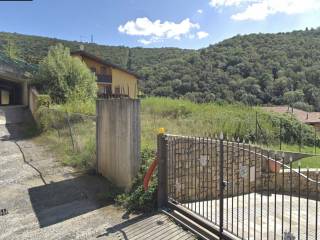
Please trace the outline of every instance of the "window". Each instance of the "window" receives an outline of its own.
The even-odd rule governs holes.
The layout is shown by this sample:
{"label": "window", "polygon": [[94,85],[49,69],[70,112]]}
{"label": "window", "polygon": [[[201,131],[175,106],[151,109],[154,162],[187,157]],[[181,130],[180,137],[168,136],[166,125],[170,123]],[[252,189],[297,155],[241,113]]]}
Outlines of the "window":
{"label": "window", "polygon": [[100,68],[100,72],[102,75],[106,75],[107,74],[107,70],[105,66],[103,66]]}

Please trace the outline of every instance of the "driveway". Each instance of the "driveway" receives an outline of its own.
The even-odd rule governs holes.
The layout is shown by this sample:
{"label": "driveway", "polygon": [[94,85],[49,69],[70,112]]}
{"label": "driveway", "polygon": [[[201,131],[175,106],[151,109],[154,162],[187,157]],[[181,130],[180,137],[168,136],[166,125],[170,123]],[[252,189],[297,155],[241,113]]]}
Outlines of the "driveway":
{"label": "driveway", "polygon": [[190,233],[186,232],[172,222],[165,216],[161,214],[143,215],[128,215],[122,210],[117,208],[106,198],[109,184],[104,178],[77,172],[71,167],[62,166],[55,156],[49,152],[44,142],[42,146],[29,139],[24,139],[22,133],[25,128],[21,125],[0,125],[0,209],[6,209],[9,213],[0,217],[0,240],[17,239],[94,239],[148,239],[155,234],[157,239],[190,239],[194,238]]}

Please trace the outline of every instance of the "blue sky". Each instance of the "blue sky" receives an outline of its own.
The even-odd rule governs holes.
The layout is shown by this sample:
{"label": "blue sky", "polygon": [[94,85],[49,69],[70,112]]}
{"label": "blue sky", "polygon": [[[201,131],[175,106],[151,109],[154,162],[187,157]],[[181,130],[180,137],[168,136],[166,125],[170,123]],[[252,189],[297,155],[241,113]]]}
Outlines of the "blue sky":
{"label": "blue sky", "polygon": [[110,45],[116,45],[150,47],[160,47],[201,48],[238,34],[276,32],[283,32],[320,26],[320,0],[160,0],[45,0],[35,0],[31,2],[0,2],[0,31],[13,32],[59,38],[63,39],[89,41],[92,33],[95,43]]}

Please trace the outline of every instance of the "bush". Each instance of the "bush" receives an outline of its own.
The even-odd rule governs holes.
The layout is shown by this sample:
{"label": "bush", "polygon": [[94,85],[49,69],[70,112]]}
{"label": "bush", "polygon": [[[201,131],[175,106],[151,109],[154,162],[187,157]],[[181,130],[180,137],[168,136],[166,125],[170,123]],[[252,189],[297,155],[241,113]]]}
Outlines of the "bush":
{"label": "bush", "polygon": [[304,102],[297,102],[292,105],[294,108],[300,109],[305,111],[310,112],[314,111],[314,107],[313,106],[308,104]]}
{"label": "bush", "polygon": [[49,107],[51,103],[51,99],[49,95],[44,94],[40,94],[37,96],[38,108],[39,108],[43,106],[45,107]]}
{"label": "bush", "polygon": [[157,173],[153,178],[150,183],[147,191],[144,190],[143,184],[143,180],[147,170],[149,166],[154,159],[156,153],[152,149],[148,148],[144,148],[141,152],[141,159],[142,163],[143,163],[141,167],[138,175],[135,179],[132,188],[130,192],[126,194],[122,194],[118,195],[115,199],[116,203],[126,208],[130,212],[134,211],[145,212],[149,212],[153,210],[157,207]]}

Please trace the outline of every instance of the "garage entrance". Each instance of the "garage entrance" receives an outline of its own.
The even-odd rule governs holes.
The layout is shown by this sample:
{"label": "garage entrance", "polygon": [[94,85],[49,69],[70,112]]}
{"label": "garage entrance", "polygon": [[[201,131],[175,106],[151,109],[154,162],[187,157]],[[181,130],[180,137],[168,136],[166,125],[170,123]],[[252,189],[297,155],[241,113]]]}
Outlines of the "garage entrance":
{"label": "garage entrance", "polygon": [[23,104],[22,93],[22,89],[23,87],[21,83],[18,83],[6,80],[0,78],[0,105],[21,105]]}

